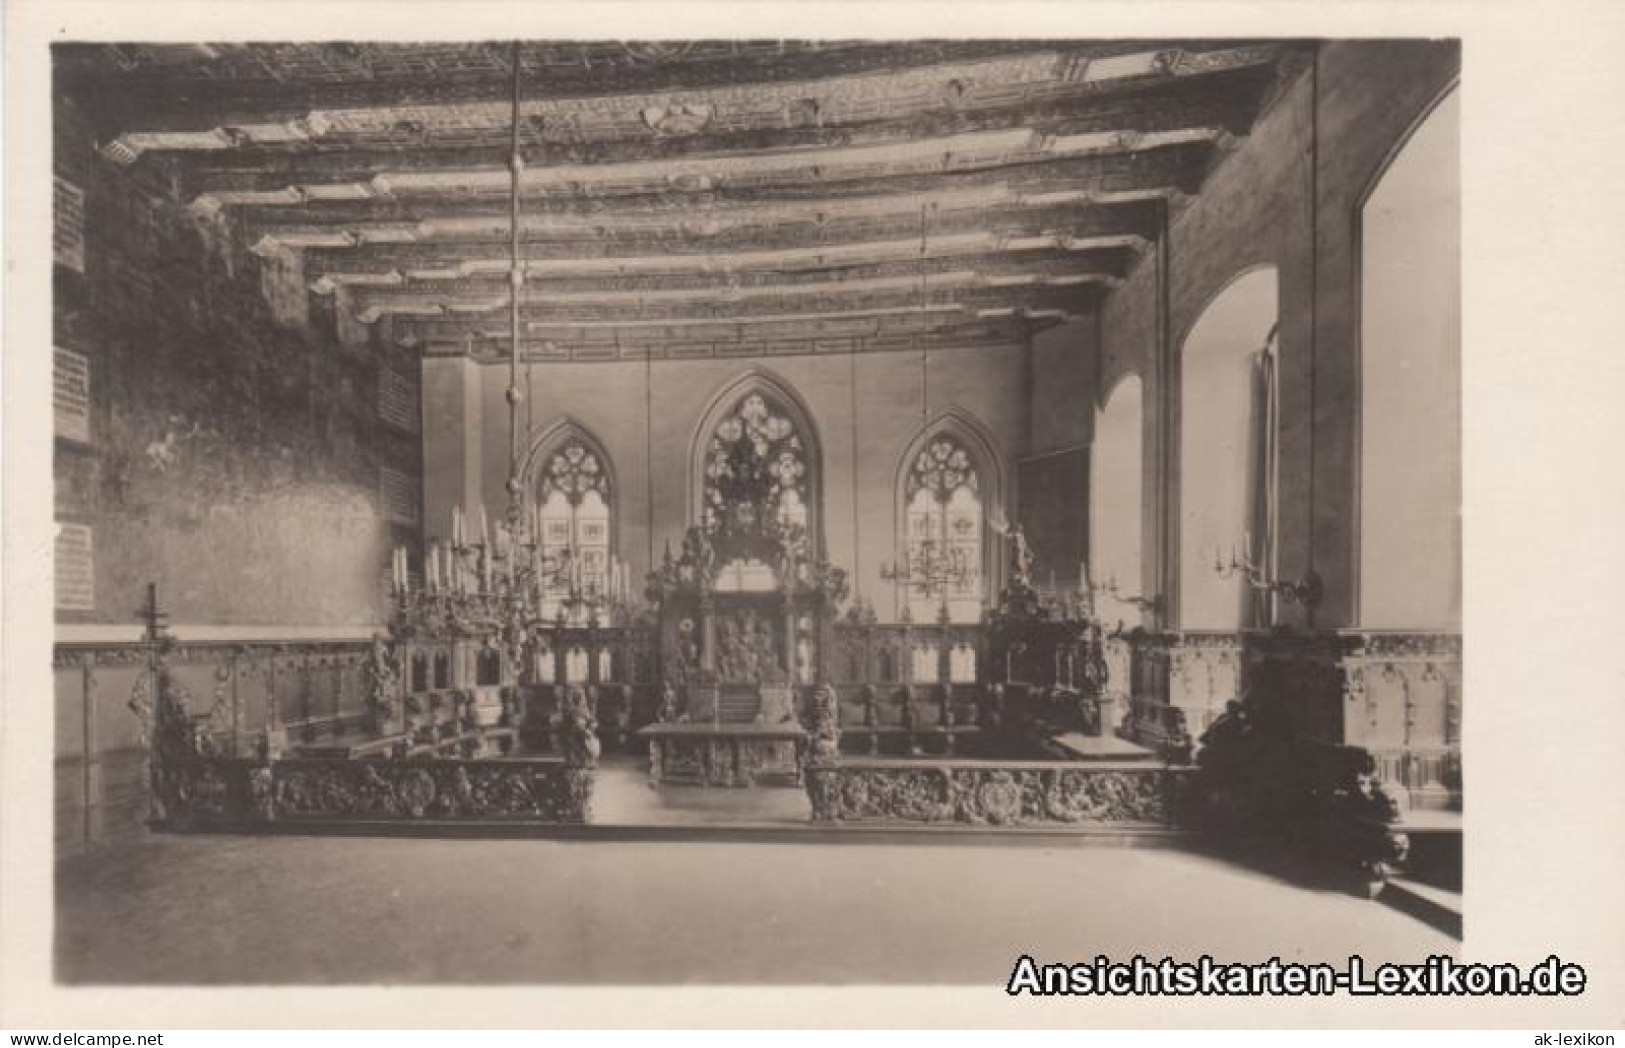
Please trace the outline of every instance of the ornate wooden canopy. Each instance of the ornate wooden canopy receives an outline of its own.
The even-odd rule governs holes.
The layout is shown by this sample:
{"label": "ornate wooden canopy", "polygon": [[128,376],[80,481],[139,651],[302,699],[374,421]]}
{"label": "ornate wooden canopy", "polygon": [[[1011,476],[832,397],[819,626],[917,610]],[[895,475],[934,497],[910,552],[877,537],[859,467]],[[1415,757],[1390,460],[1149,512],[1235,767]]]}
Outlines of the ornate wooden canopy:
{"label": "ornate wooden canopy", "polygon": [[[1155,235],[1163,208],[1197,193],[1216,158],[1246,133],[1305,51],[1284,41],[995,41],[891,42],[722,41],[527,43],[521,51],[523,350],[539,358],[690,357],[771,351],[837,352],[1020,339],[1039,326],[1091,313]],[[222,224],[259,254],[292,261],[312,296],[342,315],[341,331],[364,331],[431,352],[507,356],[512,47],[508,43],[59,45],[56,89],[85,103],[107,164],[159,170],[198,222]]]}

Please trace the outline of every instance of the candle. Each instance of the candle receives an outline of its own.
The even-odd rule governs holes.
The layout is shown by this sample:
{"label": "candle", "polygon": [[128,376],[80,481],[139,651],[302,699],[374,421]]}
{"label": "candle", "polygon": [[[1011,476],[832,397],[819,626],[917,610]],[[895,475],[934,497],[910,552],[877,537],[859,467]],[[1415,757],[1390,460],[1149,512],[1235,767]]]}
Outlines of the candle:
{"label": "candle", "polygon": [[462,510],[460,505],[455,505],[453,509],[452,543],[458,547],[464,544],[464,531]]}

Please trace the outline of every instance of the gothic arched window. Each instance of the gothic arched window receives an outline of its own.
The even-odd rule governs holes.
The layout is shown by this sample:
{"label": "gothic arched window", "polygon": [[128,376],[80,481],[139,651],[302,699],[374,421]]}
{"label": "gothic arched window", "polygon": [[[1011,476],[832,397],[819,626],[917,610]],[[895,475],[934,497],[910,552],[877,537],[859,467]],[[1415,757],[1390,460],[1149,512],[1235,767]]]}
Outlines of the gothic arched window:
{"label": "gothic arched window", "polygon": [[[551,621],[562,612],[569,621],[584,621],[587,614],[584,604],[570,602],[571,594],[611,594],[611,486],[607,468],[599,454],[578,437],[570,436],[543,460],[537,479],[541,553],[545,563],[556,568],[544,576],[542,588],[542,612]],[[605,612],[600,612],[600,622],[605,622]]]}
{"label": "gothic arched window", "polygon": [[750,392],[713,427],[705,452],[702,524],[710,531],[751,533],[762,529],[767,518],[805,529],[809,527],[809,506],[813,500],[811,471],[806,442],[789,414],[761,392]]}
{"label": "gothic arched window", "polygon": [[931,438],[914,456],[905,476],[905,551],[907,567],[907,609],[914,622],[936,621],[945,605],[951,622],[975,622],[981,617],[983,589],[983,507],[978,473],[971,453],[953,434],[941,433]]}

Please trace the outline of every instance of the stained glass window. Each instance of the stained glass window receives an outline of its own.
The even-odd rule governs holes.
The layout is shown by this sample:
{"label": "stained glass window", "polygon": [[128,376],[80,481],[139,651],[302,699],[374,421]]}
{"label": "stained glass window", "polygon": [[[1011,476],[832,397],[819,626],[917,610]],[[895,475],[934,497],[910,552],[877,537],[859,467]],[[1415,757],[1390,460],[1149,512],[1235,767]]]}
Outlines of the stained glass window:
{"label": "stained glass window", "polygon": [[805,442],[791,418],[765,395],[753,392],[743,397],[736,408],[716,425],[706,452],[703,521],[709,531],[755,531],[762,528],[764,515],[774,517],[781,523],[808,527],[808,507],[812,499],[811,480]]}
{"label": "stained glass window", "polygon": [[[610,581],[611,490],[607,471],[596,453],[578,438],[570,438],[547,458],[539,478],[540,518],[540,540],[543,557],[549,564],[570,564],[570,570],[553,574],[544,579],[542,609],[545,618],[555,620],[562,608],[568,621],[581,622],[587,617],[584,606],[570,607],[567,603],[572,587],[580,591],[608,592]],[[600,613],[603,624],[607,614]]]}
{"label": "stained glass window", "polygon": [[983,592],[982,559],[983,523],[979,479],[969,450],[948,433],[933,437],[914,458],[905,479],[905,541],[910,574],[907,596],[908,615],[915,622],[936,622],[945,603],[952,623],[973,622],[980,620]]}

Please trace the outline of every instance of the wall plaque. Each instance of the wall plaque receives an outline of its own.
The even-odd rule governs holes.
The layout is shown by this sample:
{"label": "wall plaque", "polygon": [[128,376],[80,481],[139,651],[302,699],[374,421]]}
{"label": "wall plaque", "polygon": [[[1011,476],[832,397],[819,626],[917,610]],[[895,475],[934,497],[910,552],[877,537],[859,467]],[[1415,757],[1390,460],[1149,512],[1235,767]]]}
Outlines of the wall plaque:
{"label": "wall plaque", "polygon": [[60,437],[86,444],[91,443],[90,422],[90,364],[86,356],[57,347],[54,351],[53,402],[56,434]]}
{"label": "wall plaque", "polygon": [[394,369],[386,367],[380,370],[378,386],[378,414],[385,422],[410,432],[416,432],[419,428],[419,404],[415,383]]}
{"label": "wall plaque", "polygon": [[386,467],[380,467],[380,508],[386,519],[400,524],[414,525],[418,523],[418,499],[416,485],[404,472]]}
{"label": "wall plaque", "polygon": [[84,272],[84,195],[81,188],[57,176],[54,180],[53,250],[56,263],[80,273]]}
{"label": "wall plaque", "polygon": [[58,522],[55,543],[55,607],[60,610],[95,610],[94,586],[93,532],[90,525]]}

